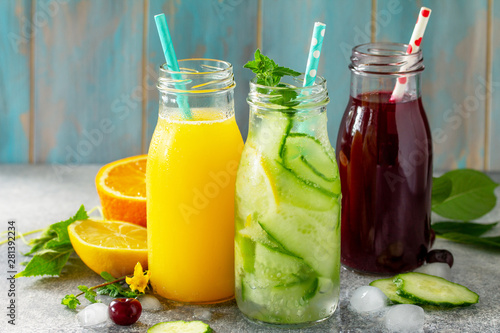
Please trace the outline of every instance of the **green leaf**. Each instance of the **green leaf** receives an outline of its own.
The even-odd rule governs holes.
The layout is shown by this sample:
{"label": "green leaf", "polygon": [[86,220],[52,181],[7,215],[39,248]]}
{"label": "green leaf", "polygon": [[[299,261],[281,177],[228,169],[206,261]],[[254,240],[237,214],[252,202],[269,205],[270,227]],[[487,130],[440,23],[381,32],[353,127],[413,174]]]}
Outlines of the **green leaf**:
{"label": "green leaf", "polygon": [[[281,78],[284,76],[291,76],[295,77],[300,75],[301,73],[279,65],[271,59],[261,53],[259,49],[256,49],[254,56],[255,60],[250,61],[245,64],[244,67],[252,70],[256,75],[256,83],[268,87],[274,87],[278,86],[287,87],[286,85],[280,84]],[[272,99],[272,103],[290,108],[291,108],[299,104],[299,102],[294,100],[297,98],[297,94],[293,89],[290,88],[286,89],[280,89],[279,91],[275,91],[272,93],[280,96]],[[266,93],[262,88],[259,92]]]}
{"label": "green leaf", "polygon": [[443,183],[447,181],[438,181],[438,187],[435,192],[439,195],[433,200],[432,209],[437,214],[450,219],[466,221],[476,219],[486,214],[494,208],[497,200],[494,191],[498,184],[492,181],[490,177],[481,172],[470,169],[461,169],[448,172],[442,176],[449,179],[452,185],[449,195],[444,200],[443,197],[445,192]]}
{"label": "green leaf", "polygon": [[100,273],[101,277],[105,279],[108,283],[109,282],[116,280],[117,279],[110,274],[110,273],[104,271]]}
{"label": "green leaf", "polygon": [[499,222],[485,224],[481,223],[465,222],[454,222],[451,221],[447,222],[437,222],[432,224],[432,228],[436,233],[436,235],[440,235],[448,233],[460,233],[472,236],[478,237],[482,235],[496,226]]}
{"label": "green leaf", "polygon": [[83,205],[81,206],[75,215],[67,220],[55,223],[48,227],[39,238],[29,241],[34,246],[27,254],[34,254],[34,257],[29,261],[24,270],[14,277],[23,277],[46,275],[59,276],[73,250],[67,229],[69,225],[75,221],[88,219],[88,216]]}
{"label": "green leaf", "polygon": [[455,242],[467,244],[476,245],[484,247],[500,249],[500,236],[494,237],[479,237],[471,235],[453,232],[441,234],[438,237],[447,239]]}
{"label": "green leaf", "polygon": [[444,200],[448,198],[451,192],[452,188],[452,181],[445,175],[442,176],[437,178],[433,177],[432,190],[432,194],[431,196],[432,200],[432,204],[433,206],[443,202]]}
{"label": "green leaf", "polygon": [[67,295],[62,299],[61,304],[65,305],[69,308],[72,309],[76,309],[77,305],[79,305],[81,304],[74,294],[69,294],[71,295]]}

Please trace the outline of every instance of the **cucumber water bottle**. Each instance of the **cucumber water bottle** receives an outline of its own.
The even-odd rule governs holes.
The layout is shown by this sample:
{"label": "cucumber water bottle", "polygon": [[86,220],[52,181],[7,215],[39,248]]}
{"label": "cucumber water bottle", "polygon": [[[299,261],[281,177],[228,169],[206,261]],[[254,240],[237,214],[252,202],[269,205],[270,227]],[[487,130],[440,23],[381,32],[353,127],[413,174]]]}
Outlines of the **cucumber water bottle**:
{"label": "cucumber water bottle", "polygon": [[[326,106],[329,101],[325,80],[318,76],[312,87],[299,87],[304,77],[290,78],[290,82],[278,87],[263,86],[251,81],[248,102],[250,106],[249,132],[238,170],[236,184],[236,225],[235,244],[236,298],[239,309],[252,321],[288,327],[306,326],[326,319],[332,315],[337,306],[339,295],[341,187],[335,154],[328,137]],[[288,103],[282,103],[285,96],[294,96]]]}

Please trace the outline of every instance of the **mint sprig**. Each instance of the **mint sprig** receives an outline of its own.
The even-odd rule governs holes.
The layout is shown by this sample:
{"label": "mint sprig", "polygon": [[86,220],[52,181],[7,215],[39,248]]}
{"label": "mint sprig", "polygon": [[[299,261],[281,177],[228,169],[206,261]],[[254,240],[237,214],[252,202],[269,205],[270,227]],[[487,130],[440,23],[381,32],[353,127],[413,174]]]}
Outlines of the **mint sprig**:
{"label": "mint sprig", "polygon": [[261,53],[259,49],[257,49],[254,54],[254,60],[248,62],[243,66],[253,71],[256,75],[256,83],[268,87],[279,87],[284,89],[273,90],[273,94],[278,95],[272,100],[274,104],[285,106],[290,108],[299,104],[295,99],[297,98],[297,93],[292,89],[286,89],[287,85],[280,83],[281,79],[285,76],[290,76],[295,77],[301,75],[301,73],[286,67],[280,66],[273,60]]}
{"label": "mint sprig", "polygon": [[76,309],[77,305],[81,304],[78,297],[82,295],[92,303],[99,303],[100,301],[96,299],[97,294],[102,295],[108,295],[114,298],[118,296],[123,296],[129,298],[135,298],[142,293],[132,291],[125,281],[126,276],[117,279],[107,272],[101,272],[101,275],[107,282],[94,286],[90,287],[83,285],[78,286],[78,288],[81,292],[75,295],[71,294],[65,295],[60,304],[66,305],[70,309]]}
{"label": "mint sprig", "polygon": [[78,220],[83,220],[88,219],[88,215],[83,205],[82,205],[74,216],[64,221],[55,223],[46,228],[40,237],[31,240],[29,243],[32,247],[30,251],[24,255],[33,255],[33,258],[27,263],[26,268],[14,277],[20,277],[41,276],[45,275],[54,276],[59,276],[63,268],[74,250],[69,237],[67,229],[70,224]]}

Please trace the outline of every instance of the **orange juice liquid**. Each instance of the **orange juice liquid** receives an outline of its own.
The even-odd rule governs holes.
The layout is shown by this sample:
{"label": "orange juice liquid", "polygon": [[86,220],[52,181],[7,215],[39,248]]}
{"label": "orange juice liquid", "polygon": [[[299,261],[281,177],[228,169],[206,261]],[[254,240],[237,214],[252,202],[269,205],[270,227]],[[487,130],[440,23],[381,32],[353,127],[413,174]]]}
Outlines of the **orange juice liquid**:
{"label": "orange juice liquid", "polygon": [[216,110],[193,110],[193,120],[183,121],[180,116],[163,118],[160,116],[149,149],[146,178],[147,197],[148,266],[151,273],[150,281],[155,292],[163,297],[173,300],[192,303],[214,303],[232,298],[234,294],[234,199],[235,179],[243,143],[234,115],[228,116]]}

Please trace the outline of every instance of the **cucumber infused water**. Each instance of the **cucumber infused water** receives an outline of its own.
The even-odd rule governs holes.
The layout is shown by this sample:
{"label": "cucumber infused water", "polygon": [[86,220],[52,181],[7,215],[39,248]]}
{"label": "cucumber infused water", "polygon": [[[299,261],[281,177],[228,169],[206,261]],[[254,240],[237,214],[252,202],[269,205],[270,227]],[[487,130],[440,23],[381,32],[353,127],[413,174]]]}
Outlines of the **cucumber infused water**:
{"label": "cucumber infused water", "polygon": [[336,310],[339,293],[340,247],[340,214],[341,192],[339,175],[334,151],[329,142],[326,125],[326,105],[329,101],[324,78],[318,77],[311,87],[297,88],[300,78],[291,79],[292,83],[282,83],[277,87],[259,85],[256,79],[252,80],[248,100],[250,107],[249,133],[239,166],[236,183],[236,226],[235,243],[236,299],[240,310],[251,320],[288,327],[305,326],[328,318]]}

